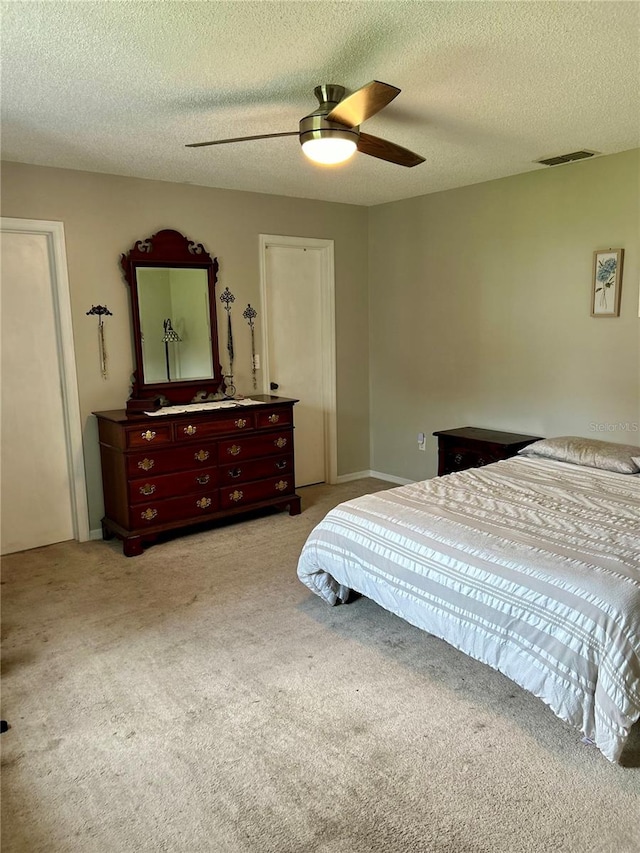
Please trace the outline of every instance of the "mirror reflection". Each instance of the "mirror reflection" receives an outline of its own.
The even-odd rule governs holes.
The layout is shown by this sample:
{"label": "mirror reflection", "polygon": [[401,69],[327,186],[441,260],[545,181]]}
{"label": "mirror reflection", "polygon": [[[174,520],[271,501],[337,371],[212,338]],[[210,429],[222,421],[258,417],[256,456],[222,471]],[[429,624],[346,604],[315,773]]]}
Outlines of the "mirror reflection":
{"label": "mirror reflection", "polygon": [[207,270],[203,268],[138,267],[136,271],[140,324],[143,380],[145,384],[173,382],[213,378],[213,373],[208,276]]}

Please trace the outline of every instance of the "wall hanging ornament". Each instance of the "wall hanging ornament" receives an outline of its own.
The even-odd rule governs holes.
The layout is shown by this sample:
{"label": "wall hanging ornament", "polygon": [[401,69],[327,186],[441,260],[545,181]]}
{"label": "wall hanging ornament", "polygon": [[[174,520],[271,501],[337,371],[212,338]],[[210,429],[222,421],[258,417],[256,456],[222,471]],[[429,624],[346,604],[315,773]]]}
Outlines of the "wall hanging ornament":
{"label": "wall hanging ornament", "polygon": [[107,356],[104,332],[104,327],[103,316],[112,316],[112,312],[106,306],[98,305],[92,306],[90,310],[86,312],[86,315],[94,315],[98,316],[98,331],[99,349],[101,369],[101,374],[103,379],[107,380]]}
{"label": "wall hanging ornament", "polygon": [[251,369],[252,373],[253,389],[257,390],[256,367],[255,339],[254,332],[255,324],[254,322],[257,315],[256,311],[249,303],[243,313],[243,316],[247,321],[250,327],[251,333]]}
{"label": "wall hanging ornament", "polygon": [[227,349],[229,356],[229,377],[233,383],[233,370],[234,352],[232,328],[231,317],[231,304],[235,301],[235,297],[226,286],[224,291],[220,297],[220,301],[222,302],[227,313]]}

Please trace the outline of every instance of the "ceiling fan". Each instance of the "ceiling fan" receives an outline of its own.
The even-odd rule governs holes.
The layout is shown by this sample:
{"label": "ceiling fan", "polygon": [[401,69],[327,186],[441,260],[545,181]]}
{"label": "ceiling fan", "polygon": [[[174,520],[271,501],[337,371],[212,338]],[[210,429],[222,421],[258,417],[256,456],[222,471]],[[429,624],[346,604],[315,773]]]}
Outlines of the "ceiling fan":
{"label": "ceiling fan", "polygon": [[385,107],[400,93],[400,89],[389,84],[374,80],[346,97],[344,86],[328,84],[315,87],[314,93],[319,102],[318,109],[301,119],[298,131],[249,136],[189,144],[185,147],[200,147],[277,137],[298,136],[304,152],[310,159],[323,164],[333,164],[344,162],[357,151],[389,162],[411,168],[424,162],[424,158],[396,144],[361,131],[359,125]]}

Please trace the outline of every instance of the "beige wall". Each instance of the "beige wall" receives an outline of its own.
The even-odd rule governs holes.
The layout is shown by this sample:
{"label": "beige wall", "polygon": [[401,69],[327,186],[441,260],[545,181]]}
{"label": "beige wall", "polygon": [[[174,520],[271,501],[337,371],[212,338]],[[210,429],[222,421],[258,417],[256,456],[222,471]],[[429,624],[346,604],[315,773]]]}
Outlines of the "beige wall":
{"label": "beige wall", "polygon": [[[10,163],[2,164],[2,216],[63,221],[65,228],[80,401],[84,432],[91,528],[97,528],[103,511],[96,424],[90,412],[123,407],[128,396],[133,357],[130,327],[129,293],[118,266],[120,254],[129,250],[135,241],[164,228],[173,228],[204,245],[219,261],[219,284],[231,288],[239,308],[234,318],[237,390],[248,394],[251,390],[249,329],[241,315],[248,302],[259,310],[259,273],[258,234],[263,233],[331,239],[335,241],[336,298],[338,474],[369,468],[369,445],[367,263],[367,209],[355,206],[231,191]],[[100,375],[96,318],[85,316],[92,304],[106,304],[114,315],[105,319],[109,377],[105,382]],[[225,365],[225,335],[221,336],[221,359]],[[260,347],[261,317],[255,326]]]}
{"label": "beige wall", "polygon": [[[638,318],[640,154],[637,150],[371,208],[369,224],[370,345],[372,469],[413,480],[431,476],[436,472],[436,441],[430,434],[435,430],[471,425],[546,436],[572,434],[640,444],[640,433],[607,426],[640,424],[640,322]],[[590,296],[593,251],[611,247],[625,248],[621,316],[616,319],[590,318]],[[427,453],[417,451],[417,432],[428,433]],[[595,432],[593,425],[603,425],[605,432]]]}
{"label": "beige wall", "polygon": [[[352,206],[6,163],[1,176],[4,216],[63,221],[65,226],[92,529],[98,527],[102,506],[97,439],[92,411],[122,407],[127,397],[132,366],[129,295],[118,266],[119,255],[140,239],[162,228],[174,228],[203,244],[220,262],[219,282],[234,291],[237,306],[259,305],[258,233],[329,238],[335,240],[338,422],[338,474],[370,469],[412,480],[435,475],[436,466],[434,430],[473,425],[544,435],[577,434],[640,443],[640,434],[608,426],[640,424],[640,322],[638,318],[640,150],[366,209]],[[593,250],[611,247],[625,247],[621,316],[616,320],[589,317]],[[250,393],[250,337],[238,311],[234,327],[238,389]],[[114,315],[105,320],[109,366],[109,380],[100,379],[96,319],[85,314],[92,304],[107,304]],[[417,451],[417,432],[428,434],[427,453]]]}

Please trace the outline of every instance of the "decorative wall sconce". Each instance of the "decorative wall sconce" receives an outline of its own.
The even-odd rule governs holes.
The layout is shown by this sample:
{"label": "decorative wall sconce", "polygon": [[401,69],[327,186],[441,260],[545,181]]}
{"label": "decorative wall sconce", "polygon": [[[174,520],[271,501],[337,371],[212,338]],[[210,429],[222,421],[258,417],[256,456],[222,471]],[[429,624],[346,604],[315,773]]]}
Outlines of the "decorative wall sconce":
{"label": "decorative wall sconce", "polygon": [[243,313],[243,316],[247,321],[250,327],[251,333],[251,353],[252,357],[251,362],[251,366],[253,385],[254,390],[257,389],[256,368],[255,335],[254,334],[255,318],[257,317],[257,313],[249,303]]}
{"label": "decorative wall sconce", "polygon": [[231,305],[235,300],[235,296],[230,292],[228,286],[219,297],[227,314],[227,349],[229,357],[229,373],[224,378],[231,380],[226,385],[233,386],[233,373],[234,349],[231,316]]}
{"label": "decorative wall sconce", "polygon": [[105,342],[103,316],[112,316],[112,312],[106,306],[98,305],[92,306],[90,310],[86,312],[86,315],[94,315],[98,316],[98,330],[99,350],[101,370],[102,379],[107,379],[107,355]]}

